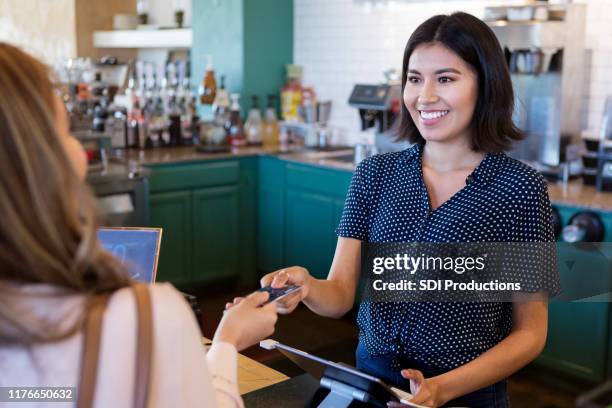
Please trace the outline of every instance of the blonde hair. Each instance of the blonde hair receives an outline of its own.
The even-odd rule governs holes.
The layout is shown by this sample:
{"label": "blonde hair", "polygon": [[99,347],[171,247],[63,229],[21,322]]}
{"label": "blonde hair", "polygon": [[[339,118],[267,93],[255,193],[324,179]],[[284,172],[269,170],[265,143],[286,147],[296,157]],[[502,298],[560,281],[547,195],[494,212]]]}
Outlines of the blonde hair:
{"label": "blonde hair", "polygon": [[50,327],[27,318],[30,314],[14,305],[14,288],[24,284],[48,283],[62,289],[57,296],[69,294],[91,294],[114,290],[130,284],[130,279],[118,262],[103,250],[96,237],[97,220],[94,200],[89,188],[79,179],[60,140],[56,125],[55,96],[49,68],[28,54],[10,45],[0,42],[0,284],[0,311],[0,326],[9,330],[0,330],[0,343],[16,343],[23,344],[64,339],[79,330],[82,317],[70,327]]}

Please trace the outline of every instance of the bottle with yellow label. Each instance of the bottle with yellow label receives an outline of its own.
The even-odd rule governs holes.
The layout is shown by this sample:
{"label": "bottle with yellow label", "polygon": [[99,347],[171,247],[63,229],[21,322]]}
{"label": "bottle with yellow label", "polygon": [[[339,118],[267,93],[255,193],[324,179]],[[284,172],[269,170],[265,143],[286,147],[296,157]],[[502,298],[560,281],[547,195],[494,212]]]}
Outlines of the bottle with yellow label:
{"label": "bottle with yellow label", "polygon": [[276,112],[275,103],[276,95],[268,95],[267,100],[267,108],[265,114],[263,125],[263,129],[262,133],[263,143],[265,147],[277,147],[280,141],[279,134],[279,129],[277,117]]}

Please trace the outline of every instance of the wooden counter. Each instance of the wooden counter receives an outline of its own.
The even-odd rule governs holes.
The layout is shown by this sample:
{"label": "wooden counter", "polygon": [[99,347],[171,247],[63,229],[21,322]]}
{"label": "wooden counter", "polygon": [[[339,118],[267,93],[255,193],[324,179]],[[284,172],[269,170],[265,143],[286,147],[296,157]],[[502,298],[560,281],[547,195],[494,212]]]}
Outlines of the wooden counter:
{"label": "wooden counter", "polygon": [[594,186],[584,185],[580,179],[575,181],[571,181],[567,184],[550,182],[548,186],[550,199],[553,204],[564,205],[594,210],[607,211],[612,211],[612,193],[608,192],[598,192]]}
{"label": "wooden counter", "polygon": [[[289,377],[279,372],[256,361],[241,354],[238,354],[238,383],[239,391],[241,395],[285,381],[289,379]],[[210,340],[203,338],[201,343],[206,347],[210,344]]]}
{"label": "wooden counter", "polygon": [[282,382],[289,379],[289,377],[252,359],[240,354],[239,353],[238,362],[238,381],[239,391],[241,395],[278,383]]}

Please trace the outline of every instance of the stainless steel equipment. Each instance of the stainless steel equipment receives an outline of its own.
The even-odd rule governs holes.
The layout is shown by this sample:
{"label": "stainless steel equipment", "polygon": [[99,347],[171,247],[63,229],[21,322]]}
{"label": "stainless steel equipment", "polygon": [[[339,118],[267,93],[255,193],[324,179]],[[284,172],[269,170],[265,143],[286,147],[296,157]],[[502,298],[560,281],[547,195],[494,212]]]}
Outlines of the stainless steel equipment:
{"label": "stainless steel equipment", "polygon": [[585,4],[550,5],[545,2],[535,2],[530,4],[499,7],[490,7],[485,10],[485,18],[491,18],[487,22],[495,33],[506,53],[516,98],[514,117],[515,123],[528,135],[525,140],[517,144],[510,154],[515,158],[538,163],[555,168],[565,161],[565,146],[579,142],[580,126],[580,113],[582,109],[585,23]]}
{"label": "stainless steel equipment", "polygon": [[145,227],[150,225],[150,212],[148,174],[147,170],[130,169],[124,164],[111,163],[103,170],[88,172],[87,182],[93,190],[97,198],[97,203],[99,211],[103,217],[103,226],[122,226]]}
{"label": "stainless steel equipment", "polygon": [[612,191],[612,95],[609,95],[606,100],[599,136],[598,153],[597,189],[601,191]]}
{"label": "stainless steel equipment", "polygon": [[395,124],[399,118],[401,102],[401,85],[396,83],[374,85],[358,84],[354,87],[349,100],[349,105],[358,109],[361,121],[361,129],[365,130],[376,126],[375,143],[378,151],[385,152],[402,150],[408,147],[408,142],[395,142]]}

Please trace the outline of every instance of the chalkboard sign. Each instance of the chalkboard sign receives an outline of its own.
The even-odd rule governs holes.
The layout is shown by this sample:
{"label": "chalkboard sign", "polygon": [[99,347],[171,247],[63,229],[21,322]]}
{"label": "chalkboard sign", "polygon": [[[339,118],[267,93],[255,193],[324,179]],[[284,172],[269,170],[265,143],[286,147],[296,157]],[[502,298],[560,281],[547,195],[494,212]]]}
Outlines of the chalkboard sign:
{"label": "chalkboard sign", "polygon": [[123,227],[111,228],[105,227],[98,230],[97,235],[104,248],[122,262],[127,268],[133,279],[147,283],[154,283],[156,278],[157,264],[162,233],[162,228],[133,228]]}

